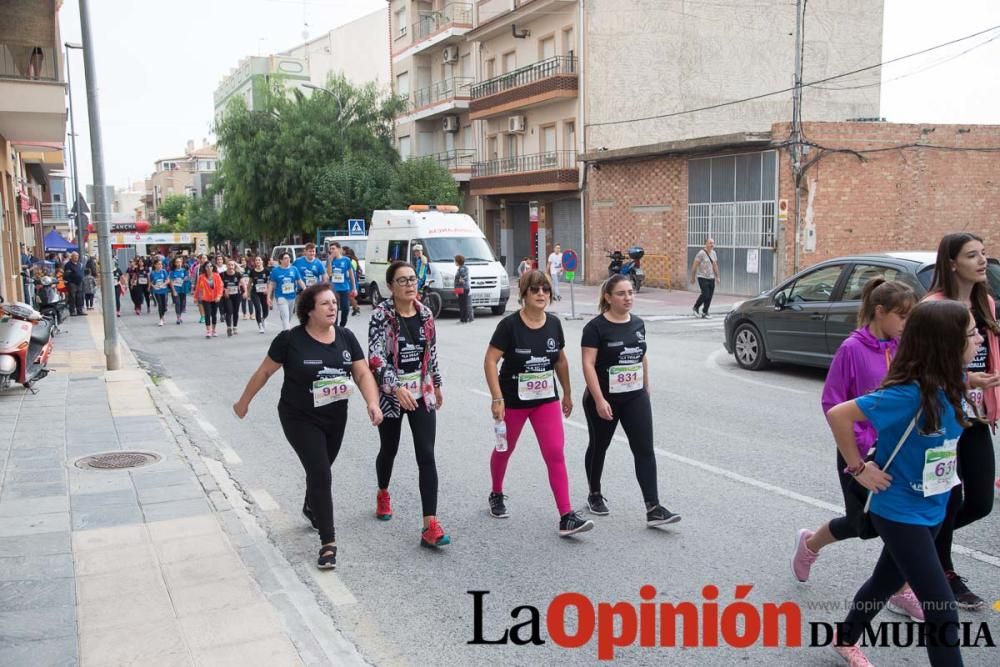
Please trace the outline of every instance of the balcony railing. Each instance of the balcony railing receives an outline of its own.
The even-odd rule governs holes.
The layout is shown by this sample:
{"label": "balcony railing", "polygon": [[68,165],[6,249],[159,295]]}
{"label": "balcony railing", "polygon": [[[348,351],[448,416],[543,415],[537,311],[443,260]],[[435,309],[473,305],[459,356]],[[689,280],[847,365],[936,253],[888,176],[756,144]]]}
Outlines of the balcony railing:
{"label": "balcony railing", "polygon": [[472,178],[488,177],[528,172],[563,169],[577,169],[576,151],[550,151],[546,152],[510,157],[500,158],[483,162],[475,162],[472,166]]}
{"label": "balcony railing", "polygon": [[471,3],[462,3],[454,2],[445,4],[441,11],[424,12],[420,13],[418,21],[412,25],[412,33],[414,42],[418,42],[453,24],[465,24],[471,26],[473,12]]}
{"label": "balcony railing", "polygon": [[476,153],[475,149],[470,149],[458,148],[437,153],[424,155],[412,155],[408,158],[412,160],[417,159],[429,158],[433,159],[440,165],[450,170],[471,168],[475,161],[476,157]]}
{"label": "balcony railing", "polygon": [[434,83],[430,86],[413,91],[410,102],[410,111],[417,109],[439,102],[457,97],[469,97],[470,91],[474,78],[470,77],[452,77]]}
{"label": "balcony railing", "polygon": [[48,222],[64,222],[69,220],[70,210],[67,204],[63,203],[42,203],[41,208],[42,220]]}
{"label": "balcony railing", "polygon": [[45,81],[58,81],[57,54],[55,48],[35,46],[5,42],[0,42],[0,78]]}
{"label": "balcony railing", "polygon": [[471,89],[472,99],[479,99],[533,82],[551,77],[560,74],[575,74],[577,65],[575,56],[554,56],[496,77],[487,80],[475,85]]}

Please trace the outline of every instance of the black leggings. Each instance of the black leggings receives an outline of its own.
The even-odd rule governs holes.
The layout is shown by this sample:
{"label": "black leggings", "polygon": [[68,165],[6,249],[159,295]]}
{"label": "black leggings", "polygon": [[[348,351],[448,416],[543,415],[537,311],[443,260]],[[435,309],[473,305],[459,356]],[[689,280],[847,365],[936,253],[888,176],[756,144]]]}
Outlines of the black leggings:
{"label": "black leggings", "polygon": [[227,295],[223,297],[222,307],[224,311],[227,327],[237,328],[238,327],[240,311],[239,312],[241,296],[237,294],[235,295]]}
{"label": "black leggings", "polygon": [[338,303],[338,320],[341,327],[346,327],[351,310],[350,301],[350,291],[335,291],[335,295]]}
{"label": "black leggings", "polygon": [[116,308],[116,313],[120,314],[121,306],[121,288],[116,284],[114,288]]}
{"label": "black leggings", "polygon": [[166,292],[162,294],[154,294],[154,297],[157,304],[157,310],[159,318],[163,319],[167,310],[167,297]]}
{"label": "black leggings", "polygon": [[852,478],[849,473],[843,472],[847,464],[838,450],[836,454],[837,464],[837,474],[845,504],[845,515],[831,520],[828,527],[835,540],[839,541],[859,537],[857,526],[859,525],[860,517],[864,512],[864,507],[867,497],[861,498],[856,494],[856,487],[851,484]]}
{"label": "black leggings", "polygon": [[[417,408],[412,411],[404,411],[409,423],[414,443],[417,465],[423,516],[435,516],[437,512],[438,479],[434,455],[436,428],[436,413],[425,409],[424,400],[417,401]],[[391,478],[394,461],[399,447],[403,417],[386,417],[378,427],[380,439],[380,449],[376,459],[377,482],[380,489],[387,489]]]}
{"label": "black leggings", "polygon": [[248,313],[250,307],[249,304],[249,299],[245,298],[246,297],[241,297],[240,305],[241,311],[244,316]]}
{"label": "black leggings", "polygon": [[340,451],[347,421],[348,401],[340,401],[320,418],[289,408],[279,403],[278,410],[280,422],[286,438],[299,458],[306,475],[306,501],[313,513],[319,529],[321,543],[326,544],[335,541],[334,516],[332,494],[332,476],[331,467]]}
{"label": "black leggings", "polygon": [[845,645],[854,644],[861,638],[866,624],[871,623],[886,602],[906,581],[922,604],[925,617],[924,629],[928,630],[927,651],[931,666],[959,667],[963,664],[958,643],[958,615],[954,597],[941,565],[933,554],[934,542],[939,526],[932,527],[899,523],[872,513],[871,519],[883,542],[884,546],[871,577],[863,584],[855,596],[853,605],[843,625],[838,628],[838,643]]}
{"label": "black leggings", "polygon": [[177,319],[180,319],[186,308],[186,293],[183,292],[179,292],[173,296],[173,302]]}
{"label": "black leggings", "polygon": [[654,451],[651,405],[648,393],[643,389],[634,396],[622,402],[612,402],[613,420],[605,420],[598,415],[595,402],[588,390],[584,395],[583,405],[588,427],[589,441],[585,456],[585,464],[590,493],[600,493],[602,475],[606,455],[620,420],[633,454],[636,475],[645,503],[653,505],[658,504],[656,461]]}
{"label": "black leggings", "polygon": [[140,310],[143,302],[145,290],[145,286],[136,285],[130,288],[130,296],[136,311]]}
{"label": "black leggings", "polygon": [[697,278],[701,292],[693,307],[696,312],[703,304],[703,311],[706,315],[709,310],[714,293],[715,287],[715,278],[708,278],[699,277]]}
{"label": "black leggings", "polygon": [[94,305],[94,297],[95,297],[94,293],[84,293],[85,304],[86,308],[92,308]]}
{"label": "black leggings", "polygon": [[958,459],[958,474],[963,483],[951,489],[946,515],[934,544],[942,566],[946,571],[954,570],[951,553],[954,530],[961,528],[989,515],[993,507],[994,494],[995,461],[990,426],[976,421],[963,431],[957,445]]}
{"label": "black leggings", "polygon": [[251,297],[251,306],[257,323],[260,324],[267,319],[269,313],[266,294],[254,292]]}
{"label": "black leggings", "polygon": [[220,303],[215,301],[206,301],[201,301],[203,307],[205,323],[207,328],[214,328],[217,323],[219,312]]}

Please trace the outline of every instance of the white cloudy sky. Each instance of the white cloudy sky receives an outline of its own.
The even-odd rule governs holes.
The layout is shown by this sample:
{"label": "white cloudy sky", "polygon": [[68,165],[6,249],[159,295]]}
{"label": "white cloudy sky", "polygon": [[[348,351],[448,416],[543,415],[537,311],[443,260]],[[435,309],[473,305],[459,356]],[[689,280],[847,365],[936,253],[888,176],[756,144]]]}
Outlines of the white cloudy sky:
{"label": "white cloudy sky", "polygon": [[[121,186],[149,175],[156,159],[182,153],[187,139],[211,138],[212,94],[221,78],[244,56],[283,50],[301,42],[305,21],[312,38],[342,24],[386,7],[384,0],[90,0],[108,183]],[[882,115],[893,122],[1000,123],[1000,77],[996,76],[996,63],[1000,61],[1000,40],[997,32],[888,67],[882,72]],[[1000,24],[1000,3],[996,0],[886,0],[882,61]],[[81,51],[70,53],[80,147],[78,154],[82,184],[92,182]],[[60,16],[64,41],[80,42],[78,0],[66,0]],[[858,84],[873,81],[872,74],[855,78]],[[878,62],[877,52],[859,67]]]}

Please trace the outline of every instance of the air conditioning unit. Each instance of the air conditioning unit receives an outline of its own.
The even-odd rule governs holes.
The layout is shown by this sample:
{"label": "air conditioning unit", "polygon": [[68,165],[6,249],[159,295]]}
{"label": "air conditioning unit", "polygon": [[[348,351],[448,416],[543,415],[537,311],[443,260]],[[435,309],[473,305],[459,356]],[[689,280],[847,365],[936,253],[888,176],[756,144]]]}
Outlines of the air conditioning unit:
{"label": "air conditioning unit", "polygon": [[459,56],[458,47],[454,46],[443,48],[442,57],[443,63],[455,63],[459,61]]}
{"label": "air conditioning unit", "polygon": [[443,117],[442,124],[442,130],[445,132],[449,132],[454,133],[459,131],[459,118],[455,115],[448,115]]}
{"label": "air conditioning unit", "polygon": [[508,133],[522,133],[525,131],[526,119],[524,115],[508,116]]}

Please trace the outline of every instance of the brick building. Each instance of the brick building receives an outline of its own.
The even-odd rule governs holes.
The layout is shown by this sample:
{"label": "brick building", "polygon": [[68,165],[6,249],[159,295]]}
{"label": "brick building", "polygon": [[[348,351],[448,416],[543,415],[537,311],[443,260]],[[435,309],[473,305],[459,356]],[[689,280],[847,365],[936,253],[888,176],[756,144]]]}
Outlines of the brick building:
{"label": "brick building", "polygon": [[831,257],[850,253],[890,250],[933,250],[942,234],[965,229],[984,235],[988,248],[1000,245],[1000,126],[918,125],[858,122],[804,123],[804,137],[810,148],[805,156],[801,198],[802,243],[796,267],[794,224],[794,187],[787,145],[788,124],[775,124],[769,133],[741,133],[584,154],[580,158],[587,163],[586,214],[587,281],[598,281],[605,276],[604,248],[623,248],[638,243],[647,250],[643,264],[650,285],[684,289],[691,260],[708,236],[715,238],[723,276],[720,292],[753,295],[802,268]]}

